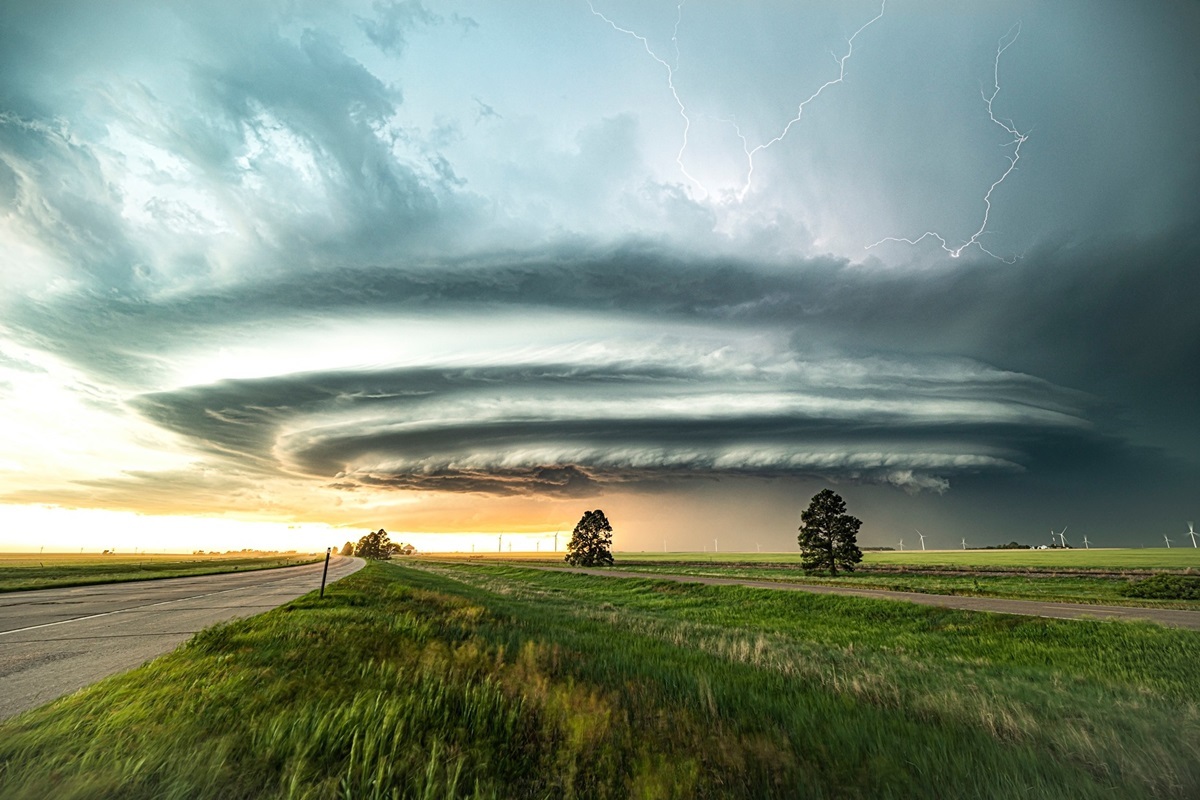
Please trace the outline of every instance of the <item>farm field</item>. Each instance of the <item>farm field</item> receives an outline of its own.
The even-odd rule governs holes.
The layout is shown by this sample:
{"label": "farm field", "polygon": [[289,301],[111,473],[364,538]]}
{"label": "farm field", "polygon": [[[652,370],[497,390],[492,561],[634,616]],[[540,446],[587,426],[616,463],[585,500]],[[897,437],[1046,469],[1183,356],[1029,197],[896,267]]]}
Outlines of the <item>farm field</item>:
{"label": "farm field", "polygon": [[58,797],[616,797],[911,796],[1032,797],[1195,797],[1200,790],[1200,712],[1193,689],[1200,677],[1200,635],[1146,624],[1070,622],[954,611],[858,598],[550,573],[505,565],[441,562],[403,565],[375,563],[332,586],[323,602],[311,594],[273,612],[209,629],[171,655],[0,725],[0,797],[41,797],[50,784]]}
{"label": "farm field", "polygon": [[777,566],[748,564],[644,564],[620,562],[614,567],[626,572],[645,573],[648,577],[657,574],[682,575],[776,581],[797,584],[889,590],[935,594],[1165,608],[1200,609],[1200,600],[1151,600],[1125,596],[1120,591],[1130,582],[1126,577],[1062,576],[1042,574],[945,574],[918,572],[895,574],[875,572],[842,573],[833,578],[823,575],[807,575],[797,568],[781,568]]}
{"label": "farm field", "polygon": [[[615,552],[616,567],[623,571],[776,581],[814,585],[829,585],[938,594],[1183,609],[1200,608],[1197,600],[1144,599],[1121,594],[1131,580],[1156,572],[1183,572],[1200,569],[1200,553],[1163,549],[1151,552],[1138,549],[1029,551],[931,551],[913,553],[867,552],[857,572],[831,577],[801,571],[799,553],[679,553]],[[541,566],[563,567],[561,559],[551,559],[547,553],[516,553],[467,557],[468,563],[516,563]],[[463,558],[463,556],[421,556],[425,558]]]}
{"label": "farm field", "polygon": [[109,555],[87,554],[40,554],[0,553],[0,592],[212,574],[226,572],[266,569],[314,562],[324,557],[296,553],[247,556],[243,554],[184,555],[176,554]]}
{"label": "farm field", "polygon": [[[1065,569],[1114,571],[1133,570],[1200,570],[1200,549],[1179,547],[1090,549],[1020,550],[865,551],[862,568],[900,566],[923,568],[947,568],[1045,570]],[[799,551],[783,553],[695,553],[614,552],[614,557],[621,563],[637,561],[658,562],[775,563],[800,565]]]}

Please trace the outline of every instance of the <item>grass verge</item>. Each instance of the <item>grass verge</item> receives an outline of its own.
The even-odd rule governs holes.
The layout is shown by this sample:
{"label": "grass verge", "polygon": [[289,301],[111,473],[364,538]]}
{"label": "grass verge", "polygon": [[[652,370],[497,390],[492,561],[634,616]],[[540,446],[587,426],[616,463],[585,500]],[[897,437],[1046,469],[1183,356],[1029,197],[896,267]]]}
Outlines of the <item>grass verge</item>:
{"label": "grass verge", "polygon": [[0,725],[0,797],[256,798],[513,797],[1195,797],[1200,790],[1200,716],[1194,688],[1200,678],[1200,635],[1150,625],[1063,621],[976,614],[856,598],[539,572],[511,567],[443,564],[425,567],[376,564],[331,586],[323,603],[310,595],[266,614],[209,629],[167,657]]}

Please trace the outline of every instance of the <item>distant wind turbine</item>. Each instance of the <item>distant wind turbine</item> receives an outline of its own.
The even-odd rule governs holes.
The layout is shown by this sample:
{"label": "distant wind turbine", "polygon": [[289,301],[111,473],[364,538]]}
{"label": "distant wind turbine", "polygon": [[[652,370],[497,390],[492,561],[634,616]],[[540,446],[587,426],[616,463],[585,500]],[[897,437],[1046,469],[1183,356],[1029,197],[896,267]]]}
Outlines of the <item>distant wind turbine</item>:
{"label": "distant wind turbine", "polygon": [[1164,541],[1165,539],[1167,549],[1170,549],[1172,540],[1169,539],[1165,533],[1164,535]]}
{"label": "distant wind turbine", "polygon": [[1195,532],[1193,523],[1189,521],[1188,524],[1189,529],[1188,534],[1191,538],[1193,543],[1193,547],[1196,548],[1197,546],[1197,542],[1196,538],[1197,534]]}
{"label": "distant wind turbine", "polygon": [[899,547],[902,552],[904,549],[904,543],[902,537],[899,541]]}
{"label": "distant wind turbine", "polygon": [[1052,535],[1052,540],[1054,535],[1057,535],[1060,539],[1060,543],[1063,548],[1065,548],[1068,546],[1065,540],[1065,532],[1068,526],[1064,526],[1063,530],[1057,534],[1051,531]]}
{"label": "distant wind turbine", "polygon": [[918,530],[914,529],[920,538],[921,546],[923,552],[925,549],[924,539],[925,539],[924,535]]}
{"label": "distant wind turbine", "polygon": [[965,551],[967,549],[966,545],[965,536],[962,540],[962,549]]}
{"label": "distant wind turbine", "polygon": [[1090,544],[1086,535],[1083,538],[1083,542],[1085,546],[1085,549],[1089,549],[1090,551]]}

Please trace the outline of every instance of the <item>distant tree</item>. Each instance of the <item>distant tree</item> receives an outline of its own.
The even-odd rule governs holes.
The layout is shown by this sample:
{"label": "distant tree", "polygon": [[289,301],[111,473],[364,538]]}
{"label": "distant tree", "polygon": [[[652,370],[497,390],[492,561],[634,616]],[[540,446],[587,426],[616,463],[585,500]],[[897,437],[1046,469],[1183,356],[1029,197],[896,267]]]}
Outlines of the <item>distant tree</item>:
{"label": "distant tree", "polygon": [[857,544],[857,534],[861,526],[861,520],[847,514],[844,500],[833,491],[826,488],[813,497],[808,508],[801,515],[802,524],[799,529],[798,542],[802,557],[802,566],[806,571],[827,569],[835,576],[840,568],[852,573],[855,564],[862,560],[862,553]]}
{"label": "distant tree", "polygon": [[360,539],[354,549],[354,555],[367,559],[386,560],[391,558],[394,546],[385,530],[381,528],[377,531],[368,533]]}
{"label": "distant tree", "polygon": [[339,553],[344,556],[350,556],[354,554],[355,547],[352,542],[347,541],[342,547]]}
{"label": "distant tree", "polygon": [[577,566],[597,566],[614,564],[610,550],[613,530],[602,509],[593,511],[586,511],[574,529],[571,539],[567,545],[567,552],[564,559],[566,563]]}

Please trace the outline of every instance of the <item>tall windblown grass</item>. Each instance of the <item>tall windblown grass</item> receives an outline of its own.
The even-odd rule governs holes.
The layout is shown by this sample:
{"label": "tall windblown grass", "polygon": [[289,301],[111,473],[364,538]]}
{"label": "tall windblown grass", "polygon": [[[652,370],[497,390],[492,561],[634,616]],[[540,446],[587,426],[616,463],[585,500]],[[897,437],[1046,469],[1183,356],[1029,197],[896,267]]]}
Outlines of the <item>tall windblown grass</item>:
{"label": "tall windblown grass", "polygon": [[1191,797],[1200,789],[1200,718],[1192,690],[1200,670],[1200,636],[1146,625],[1019,619],[858,599],[549,574],[505,567],[439,566],[436,571],[374,564],[328,589],[325,602],[310,595],[268,614],[211,628],[169,656],[0,726],[0,796],[219,798],[680,797]]}

